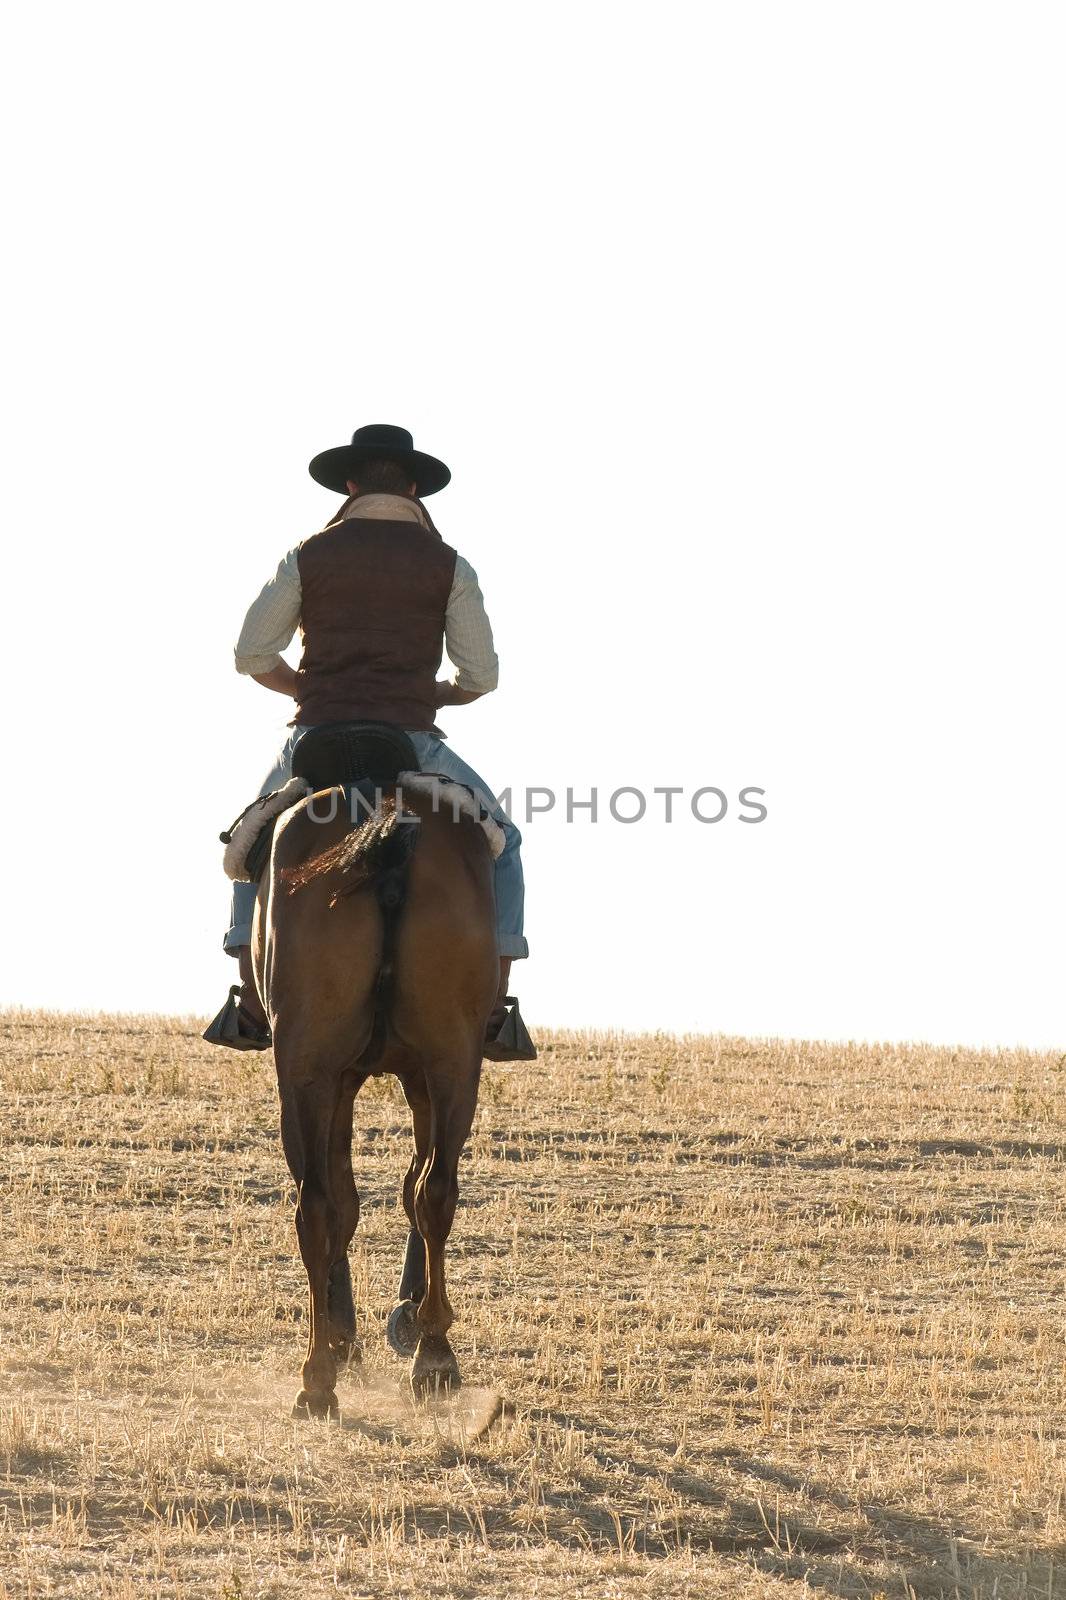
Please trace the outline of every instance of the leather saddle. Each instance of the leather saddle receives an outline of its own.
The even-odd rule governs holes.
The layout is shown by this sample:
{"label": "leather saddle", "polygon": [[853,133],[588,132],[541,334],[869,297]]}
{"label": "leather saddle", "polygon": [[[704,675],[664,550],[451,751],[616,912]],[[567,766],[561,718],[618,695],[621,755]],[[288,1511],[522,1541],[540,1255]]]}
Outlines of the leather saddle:
{"label": "leather saddle", "polygon": [[295,745],[292,760],[292,776],[304,779],[316,792],[336,785],[349,786],[364,783],[386,785],[394,783],[401,772],[421,770],[413,743],[405,731],[392,724],[366,721],[321,723],[311,728]]}
{"label": "leather saddle", "polygon": [[[374,808],[377,792],[392,785],[401,773],[421,770],[412,740],[402,729],[387,723],[352,721],[314,725],[297,743],[293,752],[292,775],[307,782],[315,793],[339,785],[349,791],[349,808],[353,808],[351,790],[359,793],[368,812]],[[248,851],[243,876],[250,882],[259,882],[268,862],[277,818],[272,818],[261,830]]]}

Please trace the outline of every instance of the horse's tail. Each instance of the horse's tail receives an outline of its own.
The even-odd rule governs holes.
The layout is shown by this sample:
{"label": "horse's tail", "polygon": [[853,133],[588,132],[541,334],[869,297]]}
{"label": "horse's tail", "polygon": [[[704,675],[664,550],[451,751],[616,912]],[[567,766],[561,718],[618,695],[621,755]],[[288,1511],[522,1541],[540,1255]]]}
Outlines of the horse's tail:
{"label": "horse's tail", "polygon": [[283,869],[283,880],[290,893],[332,871],[341,877],[329,900],[330,907],[365,886],[373,886],[382,917],[382,952],[377,978],[372,1035],[358,1065],[365,1068],[379,1056],[383,1048],[394,977],[394,961],[397,930],[406,898],[409,863],[419,835],[418,819],[404,815],[394,796],[383,796],[373,816],[353,827],[338,843],[297,867]]}
{"label": "horse's tail", "polygon": [[394,795],[381,795],[373,814],[355,825],[335,844],[299,865],[282,869],[283,886],[291,893],[331,872],[337,872],[341,878],[330,898],[330,907],[371,881],[376,884],[381,905],[402,903],[407,867],[417,836],[416,820],[402,815]]}

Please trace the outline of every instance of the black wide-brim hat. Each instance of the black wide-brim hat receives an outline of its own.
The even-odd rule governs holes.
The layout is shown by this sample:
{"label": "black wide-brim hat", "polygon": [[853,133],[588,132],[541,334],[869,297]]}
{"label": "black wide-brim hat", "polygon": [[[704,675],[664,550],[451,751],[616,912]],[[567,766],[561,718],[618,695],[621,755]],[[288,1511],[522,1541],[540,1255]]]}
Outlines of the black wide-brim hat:
{"label": "black wide-brim hat", "polygon": [[443,489],[450,482],[451,472],[442,461],[414,449],[412,434],[407,430],[393,425],[368,425],[356,430],[349,445],[332,448],[317,455],[309,464],[309,473],[315,481],[339,494],[347,495],[347,481],[358,481],[358,466],[369,459],[386,459],[398,461],[410,469],[417,496],[421,498]]}

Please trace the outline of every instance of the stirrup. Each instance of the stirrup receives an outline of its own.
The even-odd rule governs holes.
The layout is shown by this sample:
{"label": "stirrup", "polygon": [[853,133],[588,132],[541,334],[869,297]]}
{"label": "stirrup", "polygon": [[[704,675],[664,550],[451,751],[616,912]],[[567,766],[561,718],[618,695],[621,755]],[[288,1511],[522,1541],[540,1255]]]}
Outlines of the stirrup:
{"label": "stirrup", "polygon": [[231,987],[228,999],[202,1035],[205,1041],[239,1050],[264,1050],[271,1048],[272,1040],[270,1029],[256,1022],[241,1005],[238,998],[241,992],[240,984]]}
{"label": "stirrup", "polygon": [[537,1059],[537,1051],[521,1017],[517,997],[507,995],[503,1002],[506,1009],[506,1015],[493,1037],[486,1040],[482,1051],[483,1059],[497,1062],[518,1061],[531,1061]]}

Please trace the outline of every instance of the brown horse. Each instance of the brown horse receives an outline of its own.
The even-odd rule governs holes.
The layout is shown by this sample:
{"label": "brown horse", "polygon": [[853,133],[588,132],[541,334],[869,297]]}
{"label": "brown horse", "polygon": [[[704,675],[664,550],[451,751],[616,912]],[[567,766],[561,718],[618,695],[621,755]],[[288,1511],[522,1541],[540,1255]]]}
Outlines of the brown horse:
{"label": "brown horse", "polygon": [[445,1289],[444,1252],[458,1198],[457,1166],[476,1106],[486,1023],[496,994],[498,974],[492,860],[486,836],[476,821],[434,804],[425,793],[398,792],[369,819],[351,823],[350,791],[338,787],[312,796],[281,818],[252,931],[257,984],[270,1021],[279,1086],[283,1149],[296,1186],[296,1227],[309,1285],[309,1338],[295,1414],[318,1417],[337,1415],[335,1383],[339,1362],[360,1360],[347,1252],[360,1209],[351,1160],[353,1101],[371,1074],[392,1073],[400,1080],[413,1117],[414,1152],[403,1186],[403,1202],[411,1231],[397,1310],[389,1326],[393,1347],[413,1351],[412,1382],[417,1396],[459,1382],[458,1366],[447,1337],[454,1316]]}

